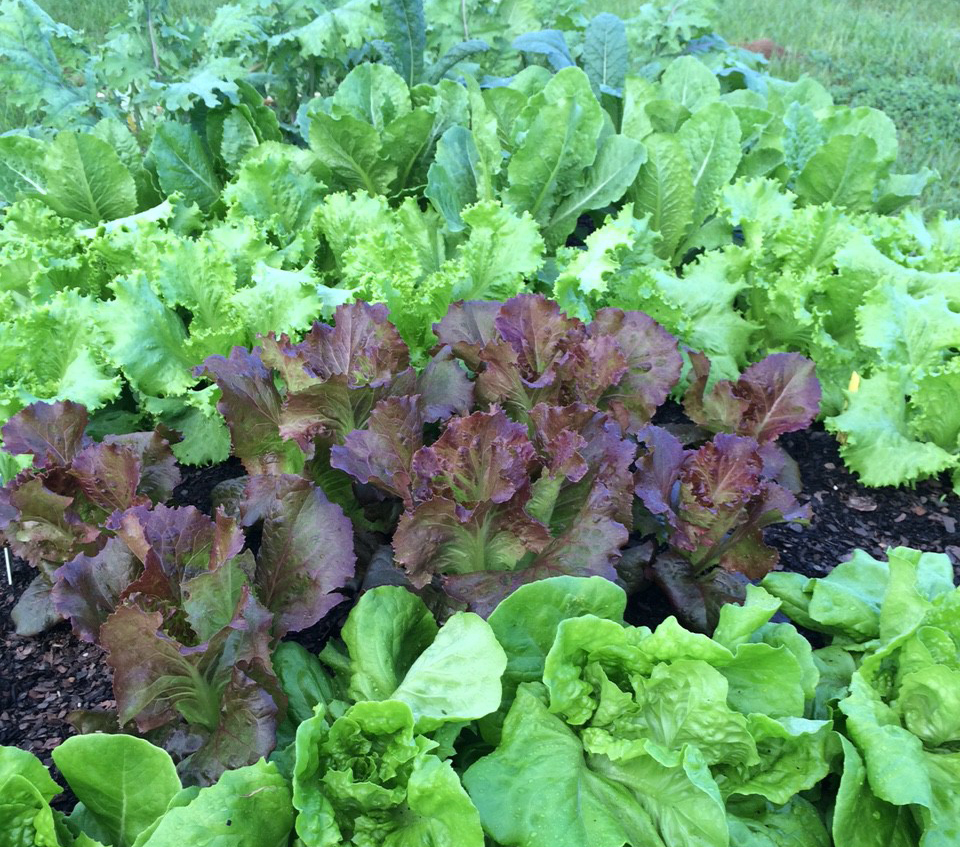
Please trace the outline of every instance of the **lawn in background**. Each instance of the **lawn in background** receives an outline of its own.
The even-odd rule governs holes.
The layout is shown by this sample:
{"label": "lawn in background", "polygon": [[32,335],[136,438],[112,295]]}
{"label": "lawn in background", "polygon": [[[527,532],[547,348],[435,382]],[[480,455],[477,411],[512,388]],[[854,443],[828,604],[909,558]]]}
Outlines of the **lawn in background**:
{"label": "lawn in background", "polygon": [[771,59],[770,72],[790,80],[806,73],[818,79],[832,91],[837,102],[871,106],[884,110],[897,123],[901,146],[900,171],[914,171],[926,166],[939,170],[942,179],[928,188],[922,203],[930,213],[942,209],[954,217],[960,217],[960,0],[720,0],[721,15],[717,31],[729,41],[747,42],[766,37],[785,47],[786,56]]}

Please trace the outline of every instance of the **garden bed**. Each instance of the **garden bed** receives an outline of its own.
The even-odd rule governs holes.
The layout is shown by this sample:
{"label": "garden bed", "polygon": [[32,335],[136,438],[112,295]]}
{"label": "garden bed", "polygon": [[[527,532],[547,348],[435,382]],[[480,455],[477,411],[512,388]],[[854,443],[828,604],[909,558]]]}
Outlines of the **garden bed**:
{"label": "garden bed", "polygon": [[[764,537],[780,551],[780,568],[813,577],[822,577],[858,547],[880,557],[889,546],[904,546],[949,554],[960,582],[960,503],[948,486],[935,479],[920,483],[914,488],[865,488],[843,467],[834,437],[817,427],[783,436],[781,442],[798,463],[804,488],[798,499],[812,505],[814,516],[811,526],[783,525],[767,529]],[[73,709],[100,710],[115,707],[109,673],[101,648],[75,639],[66,622],[35,638],[17,637],[8,613],[35,573],[23,561],[12,559],[14,585],[0,584],[0,631],[3,641],[0,651],[0,743],[30,750],[50,766],[50,750],[74,732],[65,719]],[[231,461],[214,467],[189,470],[174,496],[174,503],[209,510],[211,490],[217,483],[243,473],[239,464]],[[654,625],[671,610],[654,589],[633,598],[630,606],[632,623]],[[315,651],[332,631],[329,619],[293,637]],[[335,623],[342,623],[343,614],[330,615]]]}

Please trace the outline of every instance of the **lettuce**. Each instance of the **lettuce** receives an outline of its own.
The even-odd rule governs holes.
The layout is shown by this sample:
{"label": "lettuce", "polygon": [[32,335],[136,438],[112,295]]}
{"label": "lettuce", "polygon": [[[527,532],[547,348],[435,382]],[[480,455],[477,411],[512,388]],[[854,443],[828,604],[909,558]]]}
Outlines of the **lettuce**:
{"label": "lettuce", "polygon": [[859,844],[864,811],[872,815],[871,837],[891,842],[947,843],[956,834],[956,781],[958,777],[956,743],[960,734],[954,711],[960,691],[960,667],[956,659],[960,635],[956,626],[959,590],[954,587],[952,567],[946,555],[923,553],[906,548],[890,548],[885,563],[858,550],[851,561],[840,564],[824,579],[808,579],[786,574],[769,574],[763,583],[798,621],[833,638],[820,652],[832,651],[849,654],[849,671],[824,701],[824,708],[845,717],[844,770],[832,826],[837,843]]}
{"label": "lettuce", "polygon": [[[615,606],[610,617],[573,612],[551,617],[538,626],[530,617],[553,581],[522,587],[503,602],[490,619],[525,628],[552,643],[544,659],[529,664],[526,638],[508,640],[508,667],[524,668],[524,677],[507,709],[498,747],[465,770],[464,781],[487,832],[500,843],[533,847],[539,844],[695,844],[728,845],[732,833],[744,826],[773,840],[789,814],[788,802],[803,820],[811,838],[825,839],[820,814],[793,795],[817,784],[830,770],[830,721],[803,719],[805,698],[800,661],[791,651],[773,644],[769,620],[779,604],[760,589],[752,589],[745,607],[725,608],[720,630],[742,632],[740,643],[722,642],[686,632],[670,618],[654,631],[622,625]],[[742,697],[743,673],[760,662],[765,670],[760,682],[773,699]],[[750,800],[772,812],[766,816],[750,813]],[[579,594],[586,582],[563,586]]]}

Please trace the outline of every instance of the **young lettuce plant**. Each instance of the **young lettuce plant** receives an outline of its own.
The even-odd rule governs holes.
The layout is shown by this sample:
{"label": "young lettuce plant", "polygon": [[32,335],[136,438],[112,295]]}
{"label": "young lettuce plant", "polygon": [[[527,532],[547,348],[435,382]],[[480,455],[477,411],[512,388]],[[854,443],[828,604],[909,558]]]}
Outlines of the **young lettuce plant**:
{"label": "young lettuce plant", "polygon": [[51,404],[35,403],[11,418],[1,430],[6,450],[16,455],[31,455],[33,463],[0,489],[0,541],[40,571],[11,613],[19,635],[35,635],[61,619],[50,600],[57,567],[79,555],[95,555],[110,537],[105,525],[112,514],[168,499],[181,477],[168,442],[156,432],[109,436],[97,444],[85,432],[88,420],[86,408],[66,400]]}
{"label": "young lettuce plant", "polygon": [[685,449],[678,438],[660,427],[649,426],[639,436],[646,449],[638,461],[635,490],[645,510],[657,522],[666,549],[657,553],[652,563],[652,573],[677,608],[696,629],[708,632],[716,622],[723,603],[743,599],[743,580],[737,574],[756,580],[769,572],[777,564],[778,552],[764,543],[761,529],[776,522],[807,522],[812,514],[809,506],[801,506],[791,492],[767,477],[760,448],[754,438],[720,433],[697,449]]}
{"label": "young lettuce plant", "polygon": [[619,847],[624,844],[702,845],[714,847],[737,843],[777,843],[778,833],[792,833],[799,843],[826,844],[828,840],[818,808],[798,794],[817,785],[830,771],[832,722],[804,718],[806,703],[813,698],[818,672],[807,645],[791,626],[768,623],[780,604],[760,588],[751,588],[746,606],[726,606],[714,639],[685,630],[671,617],[654,630],[623,625],[624,596],[615,586],[594,585],[592,580],[557,579],[524,586],[501,603],[489,620],[505,646],[515,694],[503,703],[505,717],[496,750],[469,766],[462,778],[488,835],[500,843],[543,847],[560,843],[574,847]]}
{"label": "young lettuce plant", "polygon": [[354,575],[353,529],[343,512],[306,479],[292,476],[270,476],[251,479],[241,510],[244,524],[262,523],[259,551],[244,550],[245,538],[240,525],[220,512],[212,520],[194,508],[135,507],[114,515],[107,526],[116,534],[96,556],[81,555],[58,570],[53,602],[81,638],[102,643],[109,654],[120,726],[131,722],[180,756],[180,771],[193,782],[210,785],[224,770],[254,763],[274,748],[277,721],[282,719],[285,703],[270,664],[271,646],[282,634],[314,625],[344,598],[336,592]]}
{"label": "young lettuce plant", "polygon": [[462,844],[466,847],[480,847],[485,843],[478,815],[448,760],[460,728],[495,711],[500,706],[506,657],[487,622],[472,613],[456,613],[440,629],[422,600],[401,587],[383,586],[366,593],[350,613],[342,632],[342,643],[329,643],[317,659],[295,643],[281,645],[273,660],[290,703],[286,738],[295,729],[295,740],[277,759],[291,769],[297,833],[307,847],[331,844]]}

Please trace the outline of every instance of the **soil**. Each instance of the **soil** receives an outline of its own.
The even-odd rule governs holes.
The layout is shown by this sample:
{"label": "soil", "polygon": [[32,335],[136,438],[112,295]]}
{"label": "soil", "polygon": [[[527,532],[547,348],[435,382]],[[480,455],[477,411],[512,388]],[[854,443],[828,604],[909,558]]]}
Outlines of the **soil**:
{"label": "soil", "polygon": [[[783,436],[779,441],[798,463],[803,484],[800,500],[812,504],[814,518],[810,526],[786,525],[767,529],[766,540],[781,551],[779,567],[814,577],[825,575],[857,546],[880,558],[888,547],[905,546],[949,554],[960,582],[960,501],[945,480],[929,480],[911,489],[869,489],[860,485],[844,467],[833,437],[819,427]],[[34,574],[27,564],[12,557],[13,586],[8,585],[0,563],[0,744],[13,745],[32,751],[50,766],[50,751],[74,731],[64,718],[74,709],[104,710],[114,708],[109,670],[98,647],[76,640],[65,622],[39,637],[23,638],[13,634],[9,612]],[[184,481],[176,490],[173,503],[209,510],[212,487],[243,472],[236,461],[210,468],[186,470]],[[298,635],[297,640],[315,651],[341,625],[349,606],[343,603],[325,622]],[[653,595],[631,604],[647,624],[654,624],[670,612],[663,598]]]}

